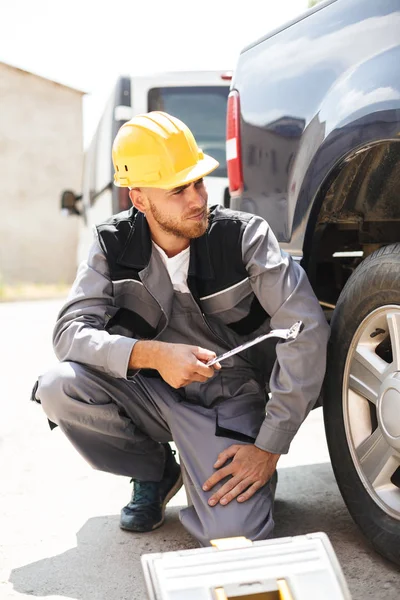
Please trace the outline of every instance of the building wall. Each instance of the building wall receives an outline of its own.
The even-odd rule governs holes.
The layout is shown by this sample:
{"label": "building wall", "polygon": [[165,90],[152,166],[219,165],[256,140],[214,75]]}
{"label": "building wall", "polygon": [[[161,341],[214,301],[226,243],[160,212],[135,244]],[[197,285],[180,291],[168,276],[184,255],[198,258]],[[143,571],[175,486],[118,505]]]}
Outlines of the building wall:
{"label": "building wall", "polygon": [[73,280],[76,270],[76,258],[79,223],[79,217],[65,217],[60,210],[60,194],[63,189],[81,190],[81,183],[83,156],[82,139],[82,93],[48,80],[4,64],[0,64],[0,283],[68,283]]}

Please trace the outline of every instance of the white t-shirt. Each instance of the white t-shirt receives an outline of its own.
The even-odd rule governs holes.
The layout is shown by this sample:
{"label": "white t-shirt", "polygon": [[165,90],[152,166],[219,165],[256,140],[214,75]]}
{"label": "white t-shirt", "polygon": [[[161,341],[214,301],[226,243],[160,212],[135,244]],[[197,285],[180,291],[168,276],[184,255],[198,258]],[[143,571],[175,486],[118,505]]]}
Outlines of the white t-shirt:
{"label": "white t-shirt", "polygon": [[184,293],[191,293],[187,285],[187,280],[190,255],[190,246],[173,257],[169,258],[161,247],[160,247],[153,241],[153,245],[158,251],[169,274],[174,290]]}

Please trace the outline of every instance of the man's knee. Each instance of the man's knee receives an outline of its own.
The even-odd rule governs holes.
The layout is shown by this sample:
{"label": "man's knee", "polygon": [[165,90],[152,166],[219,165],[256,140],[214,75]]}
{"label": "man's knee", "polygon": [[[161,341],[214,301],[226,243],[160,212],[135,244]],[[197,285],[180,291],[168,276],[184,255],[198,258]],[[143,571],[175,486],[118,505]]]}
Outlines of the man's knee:
{"label": "man's knee", "polygon": [[264,531],[268,532],[268,538],[274,526],[270,522],[270,515],[263,515],[261,519],[248,518],[242,521],[239,518],[236,522],[220,520],[217,524],[213,532],[209,532],[209,535],[217,539],[243,536],[252,541],[259,539],[262,539],[262,532]]}
{"label": "man's knee", "polygon": [[219,519],[217,523],[215,523],[211,531],[208,532],[208,536],[211,540],[212,538],[217,539],[235,537],[243,536],[249,538],[247,528],[244,527],[245,523],[238,521],[232,522],[234,521],[223,519]]}
{"label": "man's knee", "polygon": [[223,538],[243,536],[253,541],[262,539],[266,539],[271,536],[274,527],[274,523],[272,515],[272,498],[266,489],[263,494],[261,491],[256,498],[251,499],[244,503],[239,503],[233,499],[229,512],[226,505],[219,510],[218,518],[214,519],[212,530],[208,533],[215,538]]}
{"label": "man's knee", "polygon": [[58,423],[65,410],[66,402],[79,384],[80,375],[83,375],[84,369],[80,364],[69,362],[62,362],[57,365],[39,377],[39,382],[36,396],[40,401],[43,409],[50,421]]}

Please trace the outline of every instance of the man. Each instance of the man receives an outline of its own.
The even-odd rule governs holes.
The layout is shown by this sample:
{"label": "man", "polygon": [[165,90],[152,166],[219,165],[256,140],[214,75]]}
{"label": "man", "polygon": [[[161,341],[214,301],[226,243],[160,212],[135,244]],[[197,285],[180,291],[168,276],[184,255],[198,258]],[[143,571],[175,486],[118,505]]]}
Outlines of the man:
{"label": "man", "polygon": [[[82,265],[54,330],[54,347],[61,364],[40,378],[37,394],[50,421],[58,424],[82,456],[95,468],[133,478],[132,500],[122,509],[120,527],[133,531],[149,531],[163,524],[166,503],[182,485],[182,472],[190,505],[181,511],[182,524],[205,546],[213,538],[244,535],[253,540],[264,539],[272,534],[273,477],[280,454],[288,452],[290,442],[319,395],[325,369],[328,326],[303,270],[281,251],[267,223],[259,217],[214,207],[209,211],[203,178],[219,165],[199,149],[191,132],[181,121],[160,111],[137,116],[121,127],[112,146],[116,185],[129,187],[133,208],[96,227],[96,237],[87,262]],[[211,368],[205,363],[225,351],[272,328],[287,328],[300,319],[305,327],[296,340],[275,344],[261,343]],[[176,461],[168,443],[173,440],[179,452],[180,466]]]}

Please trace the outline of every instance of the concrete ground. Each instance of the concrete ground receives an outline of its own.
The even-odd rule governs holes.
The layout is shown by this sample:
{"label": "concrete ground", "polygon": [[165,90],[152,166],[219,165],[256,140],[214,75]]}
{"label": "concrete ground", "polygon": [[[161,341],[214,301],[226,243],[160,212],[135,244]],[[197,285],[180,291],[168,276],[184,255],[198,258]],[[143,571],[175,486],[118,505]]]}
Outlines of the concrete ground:
{"label": "concrete ground", "polygon": [[[196,547],[196,543],[182,527],[178,517],[179,509],[186,501],[183,490],[169,503],[165,525],[154,533],[137,535],[121,531],[118,526],[120,508],[129,499],[130,487],[128,479],[93,471],[69,445],[58,430],[51,433],[39,406],[29,402],[30,391],[36,377],[54,362],[51,347],[51,330],[61,301],[6,303],[0,305],[1,340],[0,353],[2,379],[0,440],[0,600],[33,597],[51,600],[144,600],[146,596],[140,563],[140,554]],[[277,537],[322,531],[327,533],[338,556],[354,600],[378,599],[397,600],[400,595],[400,573],[397,567],[375,554],[351,520],[338,491],[331,468],[323,431],[321,410],[317,409],[308,417],[292,445],[289,455],[281,458],[275,517]]]}

